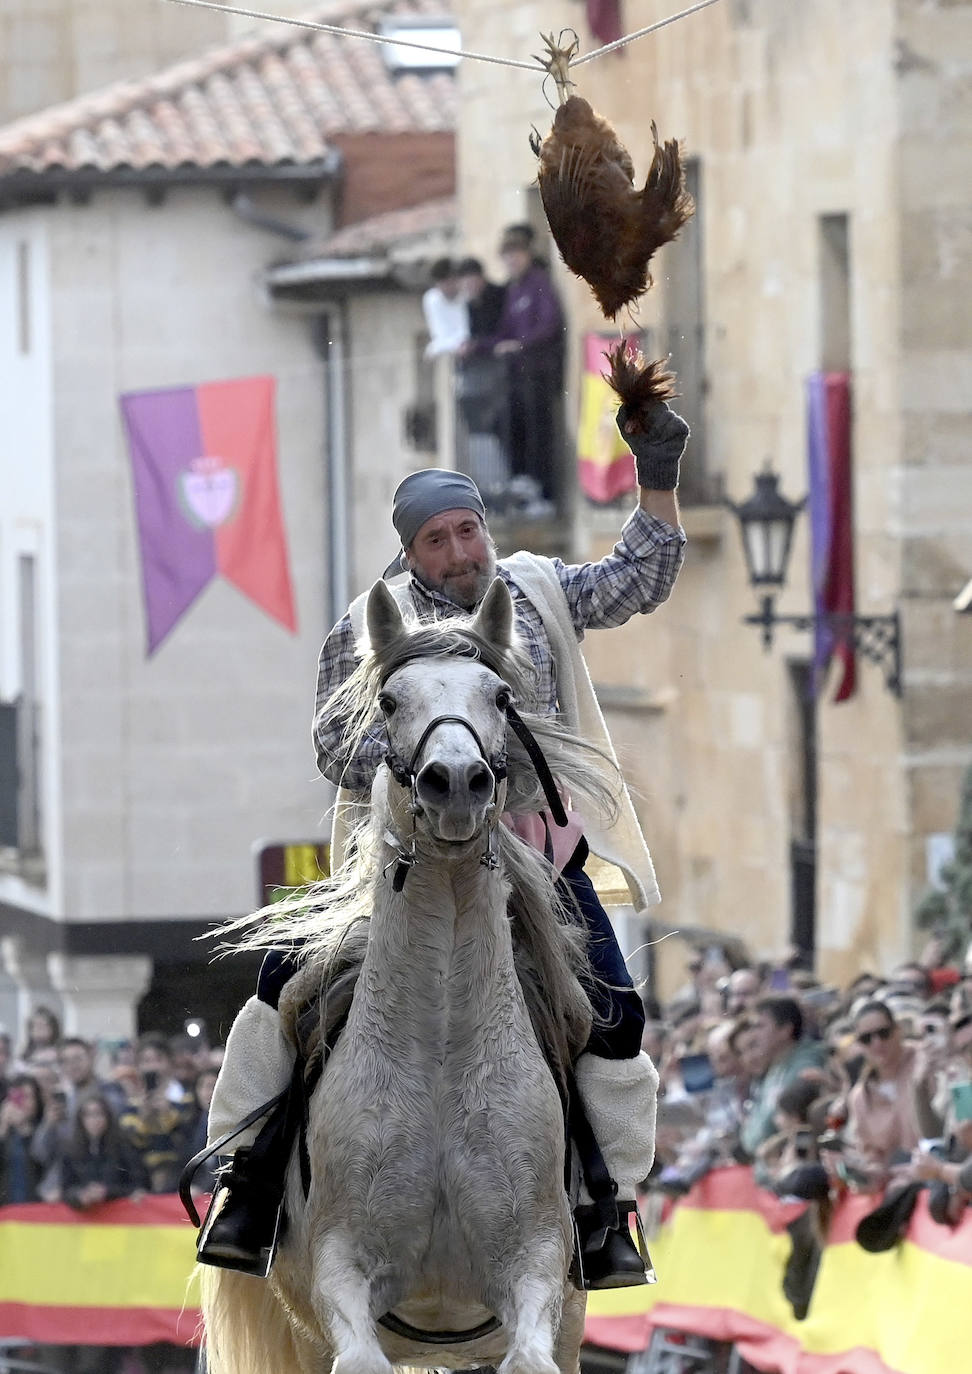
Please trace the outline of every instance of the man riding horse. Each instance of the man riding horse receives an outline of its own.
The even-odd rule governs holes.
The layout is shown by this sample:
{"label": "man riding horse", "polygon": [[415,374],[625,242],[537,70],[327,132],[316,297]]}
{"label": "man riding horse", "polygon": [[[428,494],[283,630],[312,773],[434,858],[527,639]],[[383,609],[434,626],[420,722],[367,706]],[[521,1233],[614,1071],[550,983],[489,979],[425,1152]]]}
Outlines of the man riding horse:
{"label": "man riding horse", "polygon": [[[618,425],[635,456],[640,499],[612,553],[597,563],[573,565],[523,552],[497,562],[479,490],[461,473],[434,468],[409,475],[395,494],[393,520],[403,551],[384,576],[407,572],[407,579],[391,585],[400,606],[421,620],[449,618],[475,611],[496,575],[504,580],[513,598],[516,629],[535,666],[535,698],[522,705],[540,714],[559,712],[576,732],[612,753],[578,643],[587,629],[619,626],[636,614],[649,614],[668,598],[684,557],[675,491],[689,426],[662,401],[634,426],[621,406]],[[636,909],[660,900],[651,860],[623,783],[618,819],[605,835],[569,811],[567,826],[550,824],[545,813],[509,821],[522,838],[547,854],[588,930],[590,960],[597,982],[593,994],[594,1030],[574,1069],[580,1098],[614,1185],[617,1206],[609,1226],[591,1200],[575,1209],[586,1287],[611,1287],[646,1282],[646,1269],[627,1228],[637,1186],[652,1166],[657,1073],[640,1048],[645,1016],[611,926],[584,866],[591,850],[624,870]],[[296,969],[291,958],[273,950],[264,961],[256,995],[244,1006],[231,1030],[210,1113],[210,1142],[214,1142],[287,1087],[296,1050],[283,1031],[277,1009],[282,989]],[[255,1126],[240,1135],[231,1166],[223,1170],[215,1206],[200,1238],[201,1262],[265,1274],[280,1209],[293,1131],[251,1159]],[[351,758],[343,745],[346,722],[329,707],[336,691],[352,672],[365,621],[362,596],[327,636],[320,657],[314,733],[320,771],[340,788],[331,865],[341,862],[343,802],[365,799],[388,746],[380,719]]]}

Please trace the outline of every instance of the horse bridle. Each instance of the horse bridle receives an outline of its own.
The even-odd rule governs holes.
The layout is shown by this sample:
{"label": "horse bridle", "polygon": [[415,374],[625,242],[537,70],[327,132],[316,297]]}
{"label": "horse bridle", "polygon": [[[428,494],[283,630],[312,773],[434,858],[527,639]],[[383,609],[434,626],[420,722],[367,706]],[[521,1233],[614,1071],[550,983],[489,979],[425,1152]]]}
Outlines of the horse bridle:
{"label": "horse bridle", "polygon": [[[419,759],[432,733],[443,724],[454,723],[466,729],[475,742],[483,762],[493,778],[493,797],[491,805],[494,813],[499,786],[508,776],[508,756],[504,747],[490,758],[476,729],[466,718],[452,714],[443,714],[436,717],[425,727],[407,763],[389,742],[384,760],[396,782],[410,792],[413,821],[413,832],[410,846],[406,847],[389,831],[385,837],[399,849],[394,865],[393,890],[401,893],[409,869],[416,863],[414,827],[419,807],[416,789]],[[511,703],[507,702],[503,709],[510,727],[524,746],[543,789],[552,818],[558,827],[565,827],[568,823],[566,811],[545,757],[535,737]],[[486,851],[481,861],[487,867],[494,868],[497,862],[493,845],[494,815],[489,829]]]}

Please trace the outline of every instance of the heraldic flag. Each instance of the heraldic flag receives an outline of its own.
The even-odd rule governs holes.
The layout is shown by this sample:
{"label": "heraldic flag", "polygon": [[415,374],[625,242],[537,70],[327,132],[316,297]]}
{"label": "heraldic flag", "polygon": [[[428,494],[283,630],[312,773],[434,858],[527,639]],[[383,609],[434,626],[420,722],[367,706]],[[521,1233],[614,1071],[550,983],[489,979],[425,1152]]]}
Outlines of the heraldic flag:
{"label": "heraldic flag", "polygon": [[[851,438],[851,403],[850,374],[843,372],[817,372],[807,379],[808,462],[811,563],[815,610],[819,618],[829,613],[851,616],[855,610]],[[836,634],[824,621],[818,619],[815,648],[815,684],[818,691],[833,659],[841,664],[832,699],[839,703],[853,695],[856,685],[856,664],[852,640]]]}
{"label": "heraldic flag", "polygon": [[[616,425],[616,416],[619,400],[604,375],[607,368],[606,352],[618,342],[617,338],[591,333],[584,337],[584,372],[581,394],[581,409],[578,430],[578,456],[580,488],[591,501],[608,504],[636,487],[636,478],[633,458]],[[630,351],[637,348],[637,341],[629,339],[625,342]]]}
{"label": "heraldic flag", "polygon": [[272,377],[257,377],[122,395],[121,405],[132,465],[147,620],[148,654],[152,654],[217,572],[223,575],[271,616],[295,633],[296,619],[278,484],[275,445],[275,383]]}

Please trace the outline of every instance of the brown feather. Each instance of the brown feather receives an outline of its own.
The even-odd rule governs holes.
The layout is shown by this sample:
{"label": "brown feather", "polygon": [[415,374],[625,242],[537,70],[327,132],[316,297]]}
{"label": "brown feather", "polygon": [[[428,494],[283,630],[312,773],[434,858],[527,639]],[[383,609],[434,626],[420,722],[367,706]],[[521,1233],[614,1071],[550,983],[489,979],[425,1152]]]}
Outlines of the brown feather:
{"label": "brown feather", "polygon": [[674,140],[661,145],[653,122],[654,155],[644,189],[635,190],[633,161],[610,124],[581,97],[572,96],[556,111],[553,126],[540,148],[538,178],[541,197],[554,240],[568,268],[588,282],[606,317],[613,318],[621,308],[635,301],[652,284],[647,265],[657,249],[674,238],[695,209],[686,189],[678,145]]}
{"label": "brown feather", "polygon": [[610,369],[605,378],[627,408],[626,419],[631,426],[631,433],[642,432],[650,410],[661,401],[667,401],[676,397],[676,375],[668,370],[665,359],[647,362],[640,351],[631,352],[623,340],[605,354]]}

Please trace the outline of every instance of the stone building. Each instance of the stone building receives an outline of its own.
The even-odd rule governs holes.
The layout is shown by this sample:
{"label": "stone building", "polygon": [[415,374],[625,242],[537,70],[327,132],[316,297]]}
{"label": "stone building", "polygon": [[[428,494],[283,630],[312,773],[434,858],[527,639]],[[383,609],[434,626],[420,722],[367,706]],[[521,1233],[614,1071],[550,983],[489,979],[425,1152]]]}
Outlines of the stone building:
{"label": "stone building", "polygon": [[[443,251],[452,224],[454,81],[448,70],[393,70],[376,45],[354,50],[327,36],[277,26],[141,79],[125,81],[21,118],[0,130],[0,944],[6,980],[0,982],[0,1021],[18,1023],[35,1003],[51,1003],[71,1033],[125,1036],[141,1023],[176,1030],[184,1017],[208,1017],[217,1033],[251,990],[253,963],[209,967],[211,950],[196,940],[216,919],[252,910],[257,898],[253,852],[262,842],[325,839],[329,789],[316,774],[309,734],[317,655],[323,635],[348,604],[349,464],[377,472],[389,450],[399,455],[404,417],[421,399],[422,253]],[[121,394],[267,375],[276,383],[277,461],[298,628],[292,635],[219,576],[206,587],[158,650],[147,658],[132,480],[119,411]],[[330,288],[307,308],[270,284],[274,269],[300,245],[316,245],[334,265]],[[346,268],[365,245],[382,264],[363,282]],[[371,10],[351,2],[339,12],[356,27],[371,22]],[[374,551],[373,518],[357,536]]]}
{"label": "stone building", "polygon": [[[876,0],[866,5],[726,0],[575,71],[577,89],[614,123],[643,176],[650,156],[649,120],[683,142],[699,212],[684,240],[659,254],[655,285],[637,317],[656,353],[672,350],[696,433],[685,462],[684,519],[691,546],[673,601],[649,621],[586,639],[585,649],[637,787],[664,894],[661,915],[671,926],[739,933],[757,955],[775,956],[794,939],[814,949],[822,972],[837,979],[866,966],[886,968],[913,949],[912,906],[925,885],[935,837],[952,829],[962,769],[972,760],[972,619],[952,606],[972,567],[972,318],[967,299],[972,241],[971,81],[972,5],[941,0]],[[859,660],[857,693],[842,704],[806,700],[809,636],[782,628],[769,654],[740,619],[754,609],[733,514],[711,501],[720,490],[741,501],[768,457],[790,498],[807,491],[804,380],[818,368],[852,372],[856,612],[901,615],[903,695],[891,695],[875,665]],[[463,63],[458,138],[460,219],[470,247],[489,256],[506,221],[542,221],[528,136],[531,125],[546,133],[551,116],[539,79],[524,71]],[[539,50],[538,33],[575,26],[583,53],[597,47],[577,3],[458,0],[457,13],[466,49],[521,58]],[[585,287],[561,271],[574,343],[570,404],[577,415],[578,341],[585,330],[607,329]],[[621,517],[577,505],[575,554],[592,556],[607,547]],[[810,611],[806,518],[801,519],[781,612]],[[628,30],[661,17],[665,8],[623,5]]]}

